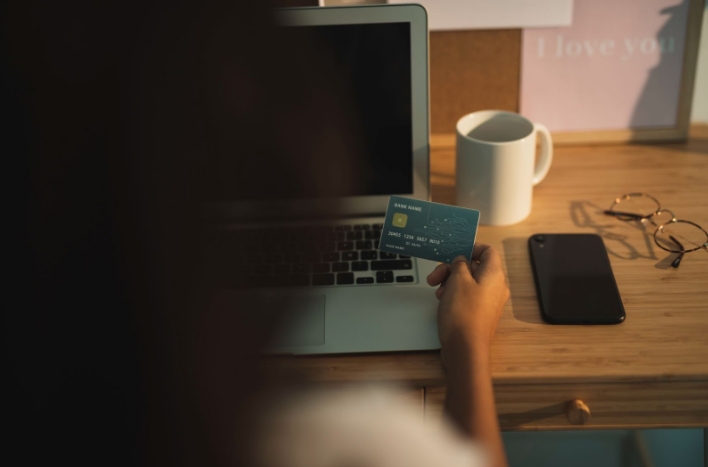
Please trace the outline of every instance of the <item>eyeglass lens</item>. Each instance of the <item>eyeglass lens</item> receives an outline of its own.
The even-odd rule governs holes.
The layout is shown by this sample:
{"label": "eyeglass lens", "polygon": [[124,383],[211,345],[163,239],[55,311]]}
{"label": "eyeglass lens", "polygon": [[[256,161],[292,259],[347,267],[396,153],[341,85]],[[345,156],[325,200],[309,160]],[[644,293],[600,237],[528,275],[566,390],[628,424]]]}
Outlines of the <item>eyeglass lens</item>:
{"label": "eyeglass lens", "polygon": [[664,224],[662,228],[656,232],[655,237],[658,244],[665,249],[675,252],[688,251],[701,247],[708,239],[704,231],[690,223],[684,222],[677,222],[673,223]]}
{"label": "eyeglass lens", "polygon": [[660,207],[657,201],[647,196],[643,196],[639,194],[634,195],[629,195],[616,199],[611,209],[614,211],[638,215],[643,217],[650,216],[657,211]]}

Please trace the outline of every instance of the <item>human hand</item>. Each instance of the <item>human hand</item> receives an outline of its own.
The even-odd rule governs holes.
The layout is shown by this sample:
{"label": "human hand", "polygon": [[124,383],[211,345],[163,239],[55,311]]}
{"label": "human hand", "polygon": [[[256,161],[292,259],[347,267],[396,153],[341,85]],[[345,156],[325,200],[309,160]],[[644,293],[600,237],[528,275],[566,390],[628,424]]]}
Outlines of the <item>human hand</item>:
{"label": "human hand", "polygon": [[427,277],[428,285],[439,286],[435,294],[440,301],[438,312],[438,322],[439,336],[443,349],[460,344],[488,351],[505,303],[509,297],[509,290],[506,284],[500,254],[490,245],[476,244],[472,257],[472,261],[468,263],[465,257],[459,256],[450,264],[441,264]]}

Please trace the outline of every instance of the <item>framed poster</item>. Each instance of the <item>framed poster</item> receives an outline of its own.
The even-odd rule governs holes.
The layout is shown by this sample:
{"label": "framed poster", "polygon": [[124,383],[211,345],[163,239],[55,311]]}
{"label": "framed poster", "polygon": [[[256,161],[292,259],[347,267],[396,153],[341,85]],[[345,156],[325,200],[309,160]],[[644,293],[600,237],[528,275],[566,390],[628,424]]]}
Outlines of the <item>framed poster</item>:
{"label": "framed poster", "polygon": [[687,138],[704,0],[575,0],[572,27],[529,29],[523,30],[520,97],[520,113],[547,126],[553,134],[555,143],[590,143],[644,141],[673,141]]}

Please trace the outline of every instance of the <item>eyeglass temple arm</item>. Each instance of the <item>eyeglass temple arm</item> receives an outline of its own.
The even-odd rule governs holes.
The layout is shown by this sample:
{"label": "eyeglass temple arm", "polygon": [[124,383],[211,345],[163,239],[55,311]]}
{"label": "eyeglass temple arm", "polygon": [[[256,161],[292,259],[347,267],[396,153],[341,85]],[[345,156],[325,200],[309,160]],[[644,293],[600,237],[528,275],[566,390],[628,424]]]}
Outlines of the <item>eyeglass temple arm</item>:
{"label": "eyeglass temple arm", "polygon": [[[682,257],[683,259],[684,254],[682,251],[674,260],[671,264],[672,267],[677,268],[679,267]],[[678,245],[681,250],[685,250],[684,249],[683,245],[674,237],[675,236],[669,235],[669,237],[672,241]]]}
{"label": "eyeglass temple arm", "polygon": [[641,215],[636,214],[617,211],[608,210],[604,210],[604,214],[609,215],[625,217],[628,217],[636,220],[640,220],[646,217]]}

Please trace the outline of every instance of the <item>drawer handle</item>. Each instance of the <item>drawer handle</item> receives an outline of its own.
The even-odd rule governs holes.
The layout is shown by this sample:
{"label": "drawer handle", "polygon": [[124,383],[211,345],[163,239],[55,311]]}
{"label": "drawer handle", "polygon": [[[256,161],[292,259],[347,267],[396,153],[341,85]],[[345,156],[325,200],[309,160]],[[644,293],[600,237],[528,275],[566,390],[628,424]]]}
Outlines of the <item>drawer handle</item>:
{"label": "drawer handle", "polygon": [[583,401],[577,399],[570,401],[567,405],[566,410],[566,414],[568,419],[571,424],[576,425],[582,425],[586,423],[590,420],[591,416],[590,409]]}

